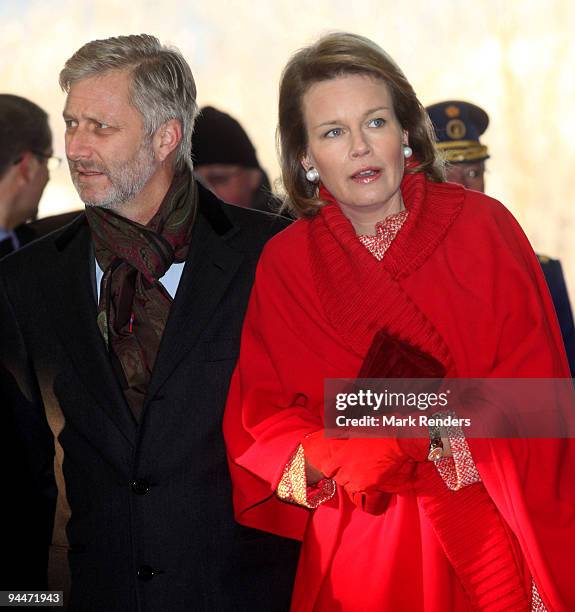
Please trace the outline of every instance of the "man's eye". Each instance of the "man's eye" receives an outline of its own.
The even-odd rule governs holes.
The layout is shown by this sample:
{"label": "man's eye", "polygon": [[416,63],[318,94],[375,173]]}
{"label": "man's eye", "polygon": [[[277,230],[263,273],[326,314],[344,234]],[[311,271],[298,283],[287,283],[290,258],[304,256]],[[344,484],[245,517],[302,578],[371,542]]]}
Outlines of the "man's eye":
{"label": "man's eye", "polygon": [[77,127],[77,122],[74,120],[68,119],[70,120],[65,120],[66,129],[67,128],[72,128]]}
{"label": "man's eye", "polygon": [[98,122],[97,125],[98,129],[106,129],[110,127],[108,124]]}
{"label": "man's eye", "polygon": [[381,127],[386,123],[385,119],[381,118],[374,118],[369,121],[368,126],[371,127],[377,128]]}
{"label": "man's eye", "polygon": [[342,131],[342,129],[340,128],[334,128],[325,133],[325,137],[329,138],[333,138],[338,136],[341,135]]}

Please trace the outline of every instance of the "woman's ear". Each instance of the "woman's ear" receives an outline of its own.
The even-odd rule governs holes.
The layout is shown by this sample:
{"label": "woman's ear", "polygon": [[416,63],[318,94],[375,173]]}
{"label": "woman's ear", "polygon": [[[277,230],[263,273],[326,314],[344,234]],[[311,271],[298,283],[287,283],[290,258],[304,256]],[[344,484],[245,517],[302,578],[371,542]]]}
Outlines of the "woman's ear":
{"label": "woman's ear", "polygon": [[408,131],[404,129],[402,132],[403,135],[402,142],[403,145],[408,145],[409,143],[409,135]]}
{"label": "woman's ear", "polygon": [[307,172],[314,164],[311,159],[309,153],[307,151],[301,159],[300,162],[305,172]]}

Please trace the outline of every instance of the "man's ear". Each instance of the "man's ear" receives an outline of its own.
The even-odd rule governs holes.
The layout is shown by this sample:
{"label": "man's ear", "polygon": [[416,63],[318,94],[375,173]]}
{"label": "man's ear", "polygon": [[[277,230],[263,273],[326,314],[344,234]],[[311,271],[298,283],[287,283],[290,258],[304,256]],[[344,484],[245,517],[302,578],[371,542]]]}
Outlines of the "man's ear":
{"label": "man's ear", "polygon": [[180,121],[176,119],[170,119],[159,127],[156,131],[153,137],[153,147],[157,159],[162,162],[177,148],[182,139],[182,129]]}
{"label": "man's ear", "polygon": [[19,181],[23,184],[30,182],[34,177],[39,168],[40,161],[30,152],[23,153],[19,162],[15,166]]}

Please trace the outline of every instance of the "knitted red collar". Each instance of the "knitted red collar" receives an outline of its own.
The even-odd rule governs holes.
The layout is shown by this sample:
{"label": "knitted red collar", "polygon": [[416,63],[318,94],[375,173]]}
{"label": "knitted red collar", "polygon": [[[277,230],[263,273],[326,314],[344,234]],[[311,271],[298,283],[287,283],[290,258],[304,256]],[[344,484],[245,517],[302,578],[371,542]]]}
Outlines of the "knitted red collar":
{"label": "knitted red collar", "polygon": [[450,352],[443,339],[428,319],[405,292],[398,281],[411,273],[422,265],[439,245],[461,210],[465,192],[460,186],[444,183],[432,183],[421,173],[405,175],[401,186],[403,199],[409,215],[402,229],[392,243],[382,261],[377,261],[359,241],[352,225],[336,204],[327,204],[309,223],[309,235],[312,273],[325,314],[350,348],[361,357],[365,355],[376,332],[382,329],[430,354],[443,363],[448,373],[453,367]]}

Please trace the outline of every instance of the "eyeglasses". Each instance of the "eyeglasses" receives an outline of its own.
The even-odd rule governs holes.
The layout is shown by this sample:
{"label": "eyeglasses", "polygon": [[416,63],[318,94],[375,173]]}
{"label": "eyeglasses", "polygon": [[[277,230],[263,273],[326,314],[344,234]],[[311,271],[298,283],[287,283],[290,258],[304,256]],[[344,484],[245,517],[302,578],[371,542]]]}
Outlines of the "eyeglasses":
{"label": "eyeglasses", "polygon": [[[46,160],[46,164],[49,171],[55,170],[60,167],[62,162],[62,158],[52,155],[47,154],[43,152],[35,151],[30,151],[35,157]],[[22,161],[23,157],[21,156],[12,162],[14,165],[18,164]]]}

